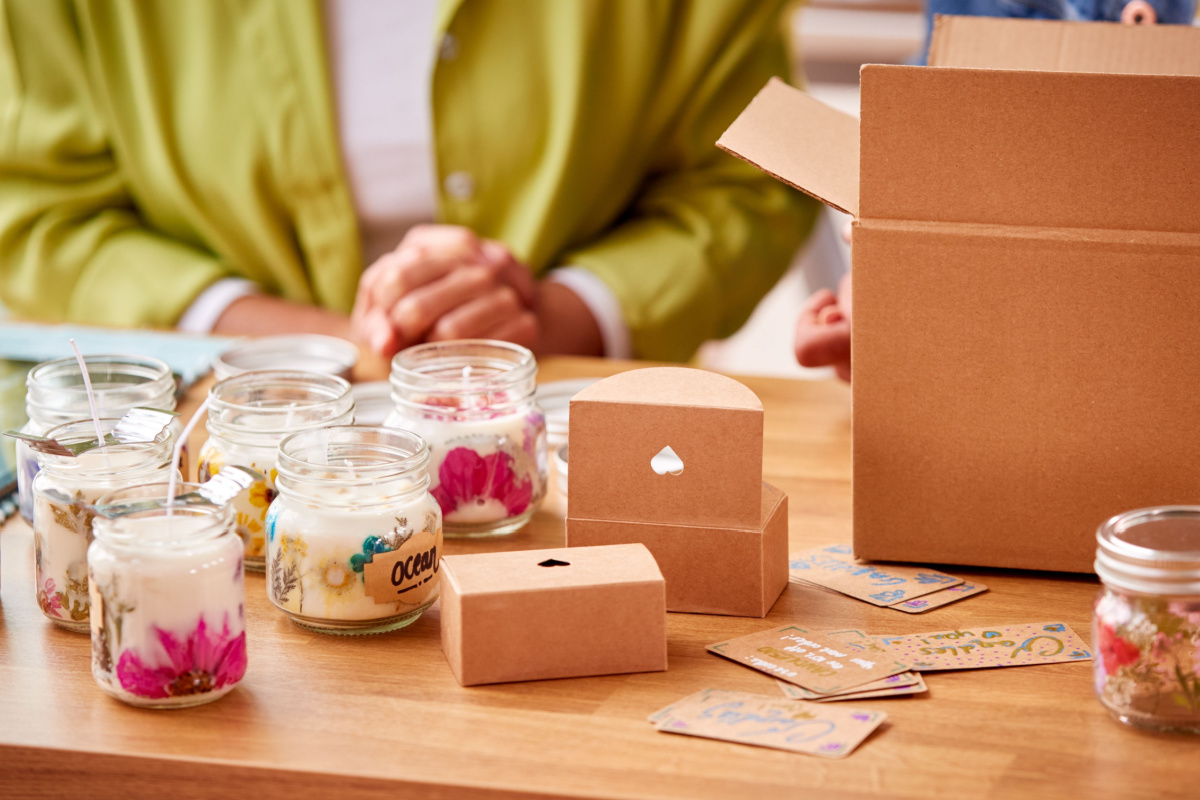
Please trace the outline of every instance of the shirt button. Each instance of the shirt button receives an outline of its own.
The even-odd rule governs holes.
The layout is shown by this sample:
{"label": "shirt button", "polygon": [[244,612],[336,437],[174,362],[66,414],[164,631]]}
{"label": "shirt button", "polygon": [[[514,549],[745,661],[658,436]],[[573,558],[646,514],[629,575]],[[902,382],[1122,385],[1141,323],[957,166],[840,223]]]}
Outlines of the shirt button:
{"label": "shirt button", "polygon": [[447,194],[452,198],[459,201],[469,201],[474,195],[474,180],[471,174],[463,171],[456,171],[448,174],[444,180],[444,188]]}
{"label": "shirt button", "polygon": [[459,46],[457,38],[453,34],[447,33],[443,37],[439,49],[439,55],[442,60],[447,61],[451,61],[455,59],[459,52]]}

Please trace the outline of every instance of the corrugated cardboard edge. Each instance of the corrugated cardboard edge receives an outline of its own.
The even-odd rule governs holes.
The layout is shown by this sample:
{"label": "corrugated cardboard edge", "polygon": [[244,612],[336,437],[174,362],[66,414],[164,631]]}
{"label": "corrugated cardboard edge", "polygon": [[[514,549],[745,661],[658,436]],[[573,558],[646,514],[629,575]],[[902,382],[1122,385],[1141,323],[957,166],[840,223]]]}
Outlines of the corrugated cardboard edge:
{"label": "corrugated cardboard edge", "polygon": [[778,180],[846,213],[857,216],[859,201],[859,133],[858,120],[821,102],[777,78],[772,78],[717,141],[718,147],[760,169]]}
{"label": "corrugated cardboard edge", "polygon": [[463,686],[462,638],[461,621],[462,611],[459,587],[455,583],[451,573],[443,567],[441,571],[440,620],[440,637],[442,650],[457,681]]}

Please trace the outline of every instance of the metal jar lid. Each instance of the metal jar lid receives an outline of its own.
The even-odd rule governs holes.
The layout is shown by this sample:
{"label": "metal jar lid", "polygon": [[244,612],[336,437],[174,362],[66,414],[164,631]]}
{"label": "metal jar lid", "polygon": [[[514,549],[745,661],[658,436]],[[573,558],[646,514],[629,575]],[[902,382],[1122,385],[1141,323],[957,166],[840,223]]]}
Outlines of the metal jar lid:
{"label": "metal jar lid", "polygon": [[1108,587],[1143,594],[1166,596],[1200,595],[1200,506],[1161,506],[1130,511],[1114,516],[1101,525],[1097,532],[1098,549],[1095,564],[1096,573]]}

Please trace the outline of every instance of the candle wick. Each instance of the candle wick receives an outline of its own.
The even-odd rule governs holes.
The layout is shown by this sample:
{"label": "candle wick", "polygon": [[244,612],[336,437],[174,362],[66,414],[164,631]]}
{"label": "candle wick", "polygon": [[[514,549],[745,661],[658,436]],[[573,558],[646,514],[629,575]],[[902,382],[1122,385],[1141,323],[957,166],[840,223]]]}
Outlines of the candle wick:
{"label": "candle wick", "polygon": [[183,448],[199,420],[206,410],[209,404],[209,397],[199,406],[188,423],[184,428],[173,450],[168,481],[167,506],[167,515],[168,519],[173,515],[173,511],[176,494],[179,468]]}
{"label": "candle wick", "polygon": [[[81,372],[91,415],[98,441],[98,447],[103,453],[105,445],[105,440],[99,419],[97,406],[86,363],[78,346],[72,337],[69,342],[73,350]],[[108,455],[104,452],[105,467],[111,466]]]}
{"label": "candle wick", "polygon": [[354,469],[354,465],[350,459],[344,459],[345,464],[350,470],[351,476],[354,480],[358,478],[357,474]]}

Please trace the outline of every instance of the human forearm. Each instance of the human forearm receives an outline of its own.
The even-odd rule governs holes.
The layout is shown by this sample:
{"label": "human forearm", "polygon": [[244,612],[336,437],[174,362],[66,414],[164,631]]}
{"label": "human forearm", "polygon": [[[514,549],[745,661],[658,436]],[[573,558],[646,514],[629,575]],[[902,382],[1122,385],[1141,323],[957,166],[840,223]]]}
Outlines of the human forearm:
{"label": "human forearm", "polygon": [[350,321],[348,316],[314,306],[298,304],[274,297],[263,295],[247,295],[232,302],[218,318],[213,328],[213,333],[229,335],[262,335],[288,333],[318,333],[350,339]]}

